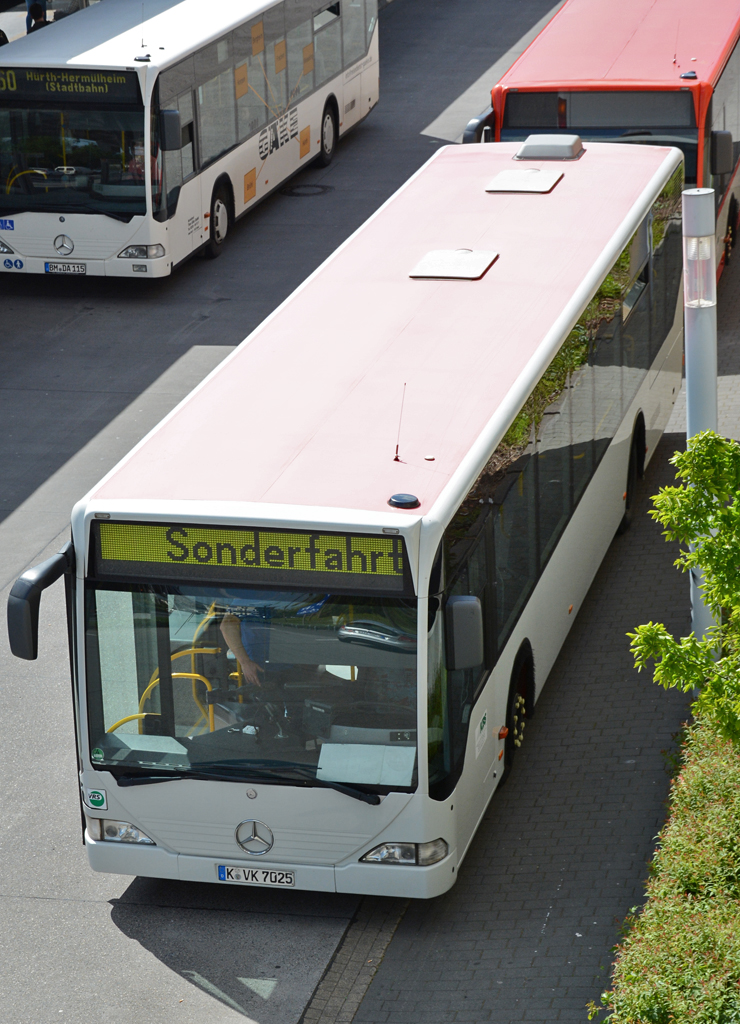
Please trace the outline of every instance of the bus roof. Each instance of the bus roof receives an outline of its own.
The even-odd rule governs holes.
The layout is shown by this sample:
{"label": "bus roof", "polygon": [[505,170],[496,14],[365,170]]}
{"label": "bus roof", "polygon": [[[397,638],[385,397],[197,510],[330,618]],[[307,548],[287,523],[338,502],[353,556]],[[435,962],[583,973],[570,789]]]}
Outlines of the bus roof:
{"label": "bus roof", "polygon": [[[497,172],[523,166],[511,163],[518,143],[443,147],[270,316],[85,498],[84,508],[151,516],[219,508],[219,515],[257,515],[259,507],[291,508],[291,517],[301,518],[299,507],[354,510],[347,520],[379,524],[389,514],[448,520],[553,356],[681,158],[677,149],[589,143],[580,160],[543,165],[564,172],[550,194],[491,194],[485,186]],[[427,252],[465,248],[500,254],[481,280],[418,280],[408,276]],[[390,509],[387,500],[398,491],[417,495],[421,507],[409,513]],[[245,288],[249,286],[249,263],[243,266]],[[400,461],[393,460],[398,440]]]}
{"label": "bus roof", "polygon": [[501,88],[623,88],[637,84],[663,88],[686,88],[692,80],[680,79],[682,73],[694,71],[697,77],[694,89],[701,83],[715,84],[733,48],[740,29],[740,8],[736,0],[713,0],[709,3],[698,3],[694,0],[624,0],[616,6],[612,0],[568,0],[500,80]]}
{"label": "bus roof", "polygon": [[[146,7],[132,0],[103,0],[54,23],[49,28],[18,38],[3,51],[3,63],[12,67],[71,67],[129,69],[148,67],[164,68],[273,5],[274,0],[210,0],[206,12],[201,0],[146,0]],[[135,58],[147,54],[151,57],[147,64],[134,63]]]}

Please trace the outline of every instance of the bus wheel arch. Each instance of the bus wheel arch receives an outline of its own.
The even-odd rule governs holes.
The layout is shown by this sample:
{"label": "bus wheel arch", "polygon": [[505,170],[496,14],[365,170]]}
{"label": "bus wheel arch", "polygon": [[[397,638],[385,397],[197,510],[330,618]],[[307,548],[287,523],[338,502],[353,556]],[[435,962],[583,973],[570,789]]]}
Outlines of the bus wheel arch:
{"label": "bus wheel arch", "polygon": [[226,238],[234,222],[234,196],[232,183],[228,175],[223,173],[216,181],[213,188],[210,207],[209,236],[204,248],[204,255],[208,258],[217,258],[221,253]]}
{"label": "bus wheel arch", "polygon": [[635,420],[631,438],[626,482],[624,494],[624,512],[617,531],[618,535],[624,534],[631,526],[634,516],[637,482],[644,477],[646,448],[646,431],[643,413],[639,412]]}
{"label": "bus wheel arch", "polygon": [[511,770],[516,752],[523,742],[525,728],[527,721],[532,719],[534,714],[535,696],[535,666],[533,650],[529,640],[525,639],[520,646],[512,666],[506,711],[506,723],[507,733],[505,738],[503,782],[508,776]]}
{"label": "bus wheel arch", "polygon": [[333,94],[327,98],[322,114],[320,128],[320,150],[315,162],[320,166],[327,167],[331,163],[334,157],[339,136],[339,111],[337,101]]}

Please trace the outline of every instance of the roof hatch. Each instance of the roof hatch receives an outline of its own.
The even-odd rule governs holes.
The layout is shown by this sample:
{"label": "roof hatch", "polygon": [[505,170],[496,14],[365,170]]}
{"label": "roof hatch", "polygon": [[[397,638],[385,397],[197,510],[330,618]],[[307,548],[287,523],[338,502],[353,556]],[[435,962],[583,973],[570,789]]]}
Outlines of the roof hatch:
{"label": "roof hatch", "polygon": [[527,167],[502,171],[493,178],[486,187],[486,192],[523,193],[546,193],[551,191],[564,175],[560,169]]}
{"label": "roof hatch", "polygon": [[518,160],[539,159],[562,160],[576,160],[583,154],[584,150],[580,136],[567,134],[535,134],[529,136],[516,153],[514,159]]}
{"label": "roof hatch", "polygon": [[497,258],[499,254],[491,251],[478,251],[462,248],[454,250],[434,250],[427,253],[408,275],[412,278],[429,279],[453,279],[476,280],[481,278]]}

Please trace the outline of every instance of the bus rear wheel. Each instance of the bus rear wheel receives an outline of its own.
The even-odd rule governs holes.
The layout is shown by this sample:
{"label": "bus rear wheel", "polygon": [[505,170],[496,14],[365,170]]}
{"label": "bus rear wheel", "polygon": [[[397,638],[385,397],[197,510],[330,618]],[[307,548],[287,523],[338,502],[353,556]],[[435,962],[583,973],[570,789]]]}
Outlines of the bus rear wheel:
{"label": "bus rear wheel", "polygon": [[332,162],[336,148],[338,133],[337,120],[333,105],[327,102],[322,116],[321,129],[320,151],[316,161],[319,166],[326,167]]}
{"label": "bus rear wheel", "polygon": [[216,258],[221,254],[224,242],[229,231],[231,219],[230,208],[230,197],[224,184],[216,187],[212,197],[209,224],[209,239],[204,248],[204,257],[212,259]]}
{"label": "bus rear wheel", "polygon": [[738,214],[738,206],[734,195],[730,201],[727,225],[727,231],[724,240],[725,266],[731,262],[732,254],[734,248],[736,237]]}

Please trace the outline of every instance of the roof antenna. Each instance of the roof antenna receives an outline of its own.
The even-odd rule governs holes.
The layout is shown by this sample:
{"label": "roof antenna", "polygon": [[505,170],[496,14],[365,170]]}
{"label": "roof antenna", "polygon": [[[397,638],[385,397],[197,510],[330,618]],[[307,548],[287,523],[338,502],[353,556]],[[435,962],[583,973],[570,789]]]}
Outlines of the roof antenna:
{"label": "roof antenna", "polygon": [[144,12],[144,0],[142,0],[141,8],[142,8],[141,20],[142,36],[141,45],[142,49],[145,48],[145,44],[143,34]]}
{"label": "roof antenna", "polygon": [[399,448],[401,427],[404,403],[405,399],[406,383],[404,383],[401,407],[399,419],[399,425],[398,429],[397,442],[395,450],[395,455],[393,461],[397,462],[401,462],[399,455]]}
{"label": "roof antenna", "polygon": [[677,24],[676,38],[675,45],[673,63],[674,65],[677,64],[677,50],[679,33],[680,25],[680,19],[678,19]]}

